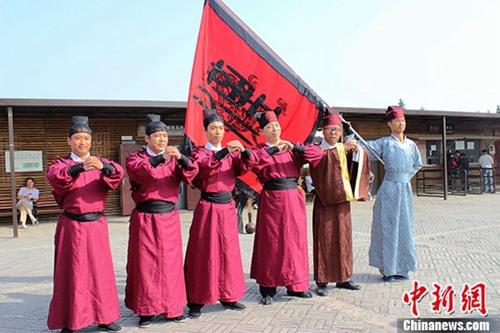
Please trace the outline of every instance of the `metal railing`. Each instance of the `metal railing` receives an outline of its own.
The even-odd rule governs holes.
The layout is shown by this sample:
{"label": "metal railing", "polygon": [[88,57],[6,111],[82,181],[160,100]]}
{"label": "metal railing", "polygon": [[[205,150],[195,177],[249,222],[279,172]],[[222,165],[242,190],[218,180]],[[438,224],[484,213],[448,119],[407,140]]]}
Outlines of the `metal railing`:
{"label": "metal railing", "polygon": [[441,167],[424,167],[417,173],[416,178],[416,192],[417,196],[423,196],[442,197],[444,196],[443,185],[443,171]]}
{"label": "metal railing", "polygon": [[[456,195],[465,196],[468,194],[482,194],[488,190],[485,186],[485,174],[482,169],[477,166],[471,166],[468,170],[458,169],[449,170],[448,179],[447,193],[451,195]],[[416,192],[417,196],[444,197],[443,182],[443,171],[442,166],[426,166],[419,171],[416,176]],[[492,193],[496,193],[496,174],[500,174],[500,168],[493,168],[492,181],[493,189]]]}

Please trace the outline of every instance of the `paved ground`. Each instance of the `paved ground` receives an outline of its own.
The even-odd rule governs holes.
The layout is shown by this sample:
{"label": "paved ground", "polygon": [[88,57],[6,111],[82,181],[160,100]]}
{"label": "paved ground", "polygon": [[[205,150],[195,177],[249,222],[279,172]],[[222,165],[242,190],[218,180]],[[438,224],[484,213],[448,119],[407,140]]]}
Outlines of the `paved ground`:
{"label": "paved ground", "polygon": [[[150,329],[145,330],[136,328],[137,319],[123,304],[128,224],[125,218],[110,218],[111,241],[117,281],[122,307],[121,323],[125,332],[297,332],[396,332],[396,318],[410,317],[409,307],[401,301],[403,293],[410,290],[413,281],[390,283],[382,282],[376,270],[368,266],[368,249],[369,245],[372,202],[353,204],[354,246],[354,280],[362,285],[363,290],[355,292],[333,289],[330,297],[317,297],[307,300],[295,299],[285,296],[282,288],[273,306],[267,307],[258,304],[259,297],[254,280],[248,279],[253,239],[253,235],[241,235],[242,253],[247,281],[247,290],[244,301],[248,309],[242,312],[225,311],[218,305],[206,307],[203,316],[196,320],[190,319],[183,323],[172,323],[159,318]],[[497,317],[500,312],[500,194],[485,194],[476,196],[452,197],[447,201],[436,198],[415,198],[416,210],[415,234],[419,263],[417,272],[412,276],[431,289],[433,281],[444,285],[452,283],[457,291],[461,291],[464,283],[474,284],[483,281],[487,286],[487,305],[490,316]],[[20,239],[13,239],[9,225],[0,225],[0,332],[47,332],[46,325],[47,311],[52,289],[53,237],[55,221],[47,221],[39,225],[20,231]],[[430,297],[426,296],[418,305],[423,317],[439,316],[431,312]],[[186,242],[192,212],[182,212],[182,223],[183,237]],[[476,312],[464,315],[460,309],[460,299],[457,295],[455,317],[478,316]],[[96,326],[87,329],[82,332],[96,332]],[[310,217],[312,205],[307,205]],[[312,245],[310,241],[310,252],[312,264]]]}

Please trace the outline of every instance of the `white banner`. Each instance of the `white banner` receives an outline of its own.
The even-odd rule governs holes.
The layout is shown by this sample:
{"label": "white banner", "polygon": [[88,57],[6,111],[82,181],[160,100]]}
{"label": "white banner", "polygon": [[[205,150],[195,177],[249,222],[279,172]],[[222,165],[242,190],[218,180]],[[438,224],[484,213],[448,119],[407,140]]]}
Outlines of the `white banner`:
{"label": "white banner", "polygon": [[[43,171],[43,151],[15,151],[14,155],[15,169],[16,172],[24,172]],[[10,173],[10,155],[9,151],[5,151],[5,168],[7,173]]]}

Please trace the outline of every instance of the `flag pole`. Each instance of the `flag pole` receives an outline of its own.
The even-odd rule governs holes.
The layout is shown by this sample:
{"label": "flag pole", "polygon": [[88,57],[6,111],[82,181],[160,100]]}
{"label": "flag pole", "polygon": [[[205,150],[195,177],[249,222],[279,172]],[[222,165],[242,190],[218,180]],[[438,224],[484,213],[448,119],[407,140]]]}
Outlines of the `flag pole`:
{"label": "flag pole", "polygon": [[342,122],[348,126],[350,131],[376,158],[385,166],[385,164],[381,157],[374,151],[357,131],[352,127],[350,122],[346,120],[345,119],[340,113],[339,116]]}

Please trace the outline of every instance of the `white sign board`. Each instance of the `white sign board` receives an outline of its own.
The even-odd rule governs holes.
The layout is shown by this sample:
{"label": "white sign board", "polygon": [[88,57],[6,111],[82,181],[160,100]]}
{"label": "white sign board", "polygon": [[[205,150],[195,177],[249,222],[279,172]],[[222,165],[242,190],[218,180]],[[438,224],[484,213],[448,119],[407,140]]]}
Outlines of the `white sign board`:
{"label": "white sign board", "polygon": [[[42,151],[15,151],[14,155],[15,169],[16,172],[24,172],[43,171],[43,155]],[[5,168],[7,173],[10,173],[10,155],[9,151],[5,151]]]}
{"label": "white sign board", "polygon": [[172,136],[180,136],[184,135],[184,126],[180,125],[167,125],[167,133]]}

